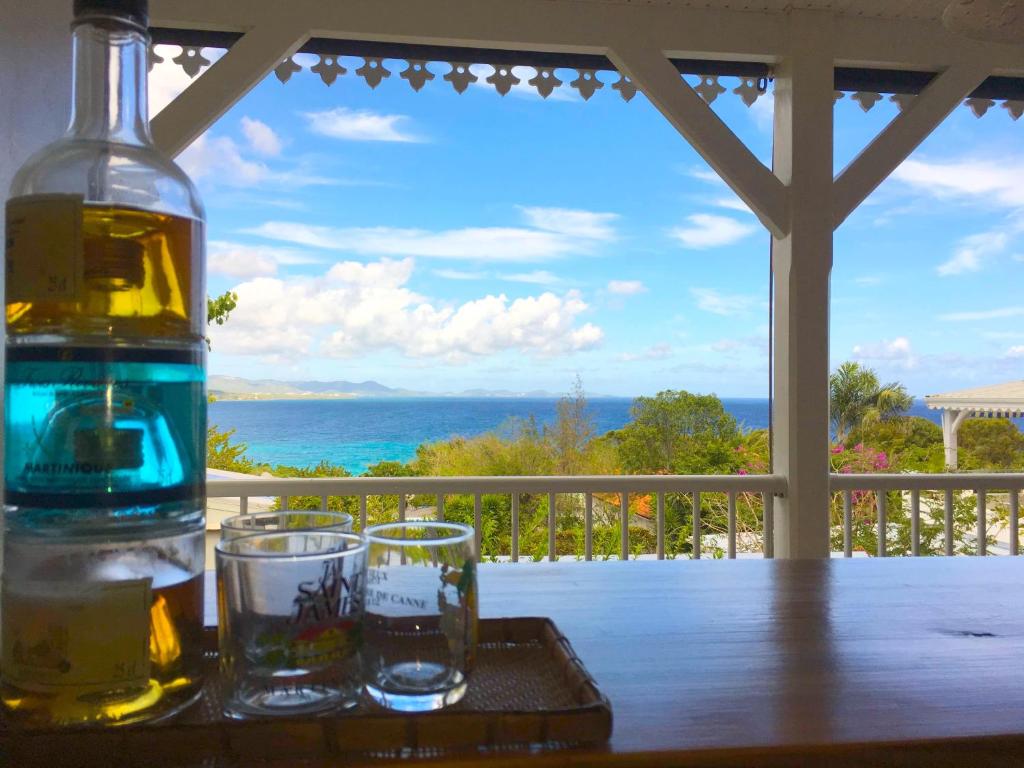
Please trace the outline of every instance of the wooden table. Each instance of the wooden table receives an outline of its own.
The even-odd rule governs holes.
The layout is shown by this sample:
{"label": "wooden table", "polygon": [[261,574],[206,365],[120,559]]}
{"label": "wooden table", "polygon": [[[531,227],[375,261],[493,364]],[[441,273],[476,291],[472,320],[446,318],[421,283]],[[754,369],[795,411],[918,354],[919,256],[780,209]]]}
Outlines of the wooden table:
{"label": "wooden table", "polygon": [[[554,618],[612,703],[616,726],[606,749],[530,757],[530,764],[713,765],[791,766],[796,765],[1024,765],[1024,559],[991,557],[820,561],[665,561],[485,565],[479,568],[482,616],[543,615]],[[519,763],[523,758],[507,757],[500,762]]]}

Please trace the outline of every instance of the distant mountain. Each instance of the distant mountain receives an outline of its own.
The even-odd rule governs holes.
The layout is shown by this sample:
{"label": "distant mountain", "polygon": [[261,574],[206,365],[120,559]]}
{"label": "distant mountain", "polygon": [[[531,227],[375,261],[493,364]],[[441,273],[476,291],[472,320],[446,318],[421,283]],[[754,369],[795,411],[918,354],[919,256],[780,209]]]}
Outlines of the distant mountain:
{"label": "distant mountain", "polygon": [[226,375],[211,375],[208,380],[208,388],[211,394],[220,399],[301,399],[363,397],[435,397],[556,398],[563,395],[540,390],[521,392],[502,390],[472,389],[459,392],[429,392],[392,388],[375,381],[352,382],[348,381],[284,381],[269,379],[254,380]]}

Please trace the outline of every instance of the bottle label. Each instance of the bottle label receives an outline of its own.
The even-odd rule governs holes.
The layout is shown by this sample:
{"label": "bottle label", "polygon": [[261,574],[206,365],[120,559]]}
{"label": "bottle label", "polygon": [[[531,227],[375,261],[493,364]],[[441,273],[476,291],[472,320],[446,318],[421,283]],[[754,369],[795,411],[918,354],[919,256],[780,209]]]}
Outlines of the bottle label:
{"label": "bottle label", "polygon": [[28,584],[5,584],[3,589],[2,670],[5,683],[32,692],[55,693],[62,689],[74,688],[77,697],[123,689],[138,689],[147,685],[150,677],[149,637],[151,597],[151,578],[114,582],[35,582]]}
{"label": "bottle label", "polygon": [[9,200],[6,206],[6,303],[75,300],[79,297],[84,265],[82,227],[83,196],[79,195],[47,194],[23,196]]}

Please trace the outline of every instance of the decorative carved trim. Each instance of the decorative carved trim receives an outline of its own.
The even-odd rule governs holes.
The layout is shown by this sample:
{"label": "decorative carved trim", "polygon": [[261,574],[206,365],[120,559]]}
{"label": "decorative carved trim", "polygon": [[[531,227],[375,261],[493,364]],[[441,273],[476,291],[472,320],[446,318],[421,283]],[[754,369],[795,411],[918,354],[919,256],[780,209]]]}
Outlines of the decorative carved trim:
{"label": "decorative carved trim", "polygon": [[[586,101],[606,85],[597,75],[606,68],[576,67],[576,78],[567,83],[557,75],[561,67],[537,63],[518,65],[504,62],[486,64],[494,71],[484,79],[503,97],[524,80],[512,70],[517,66],[535,73],[525,81],[545,100],[559,88],[568,85]],[[708,73],[706,68],[701,69],[701,62],[689,62],[699,74],[687,75],[696,78],[694,89],[706,103],[711,104],[728,90],[749,108],[767,91],[770,75],[753,76],[747,73],[721,75]],[[292,57],[282,60],[273,71],[280,83],[287,83],[293,75],[307,68],[329,86],[351,71],[342,64],[342,54],[317,52],[318,60],[314,66],[303,67]],[[913,93],[863,90],[853,92],[836,89],[833,102],[841,100],[848,94],[867,113],[888,94],[888,100],[903,112],[915,97]],[[406,62],[399,75],[416,92],[438,77],[428,66],[433,58],[393,59]],[[458,94],[464,93],[470,84],[478,82],[481,77],[472,70],[478,65],[471,61],[440,61],[451,69],[439,78],[449,83]],[[170,60],[193,78],[212,62],[203,55],[203,45],[181,45],[179,53]],[[352,71],[374,89],[393,73],[384,65],[385,57],[364,55],[360,66]],[[628,76],[617,73],[620,78],[610,85],[625,102],[630,102],[639,91]],[[984,115],[997,103],[992,99],[979,96],[966,99],[963,104],[978,118]],[[1013,120],[1019,120],[1024,113],[1024,100],[1007,99],[1001,105]],[[168,57],[156,53],[155,45],[150,48],[148,59],[149,68],[165,62]],[[736,78],[737,85],[730,89],[721,83],[723,77]],[[676,62],[677,69],[683,69],[686,62]]]}
{"label": "decorative carved trim", "polygon": [[355,70],[355,73],[364,79],[371,89],[375,89],[379,85],[382,80],[387,78],[391,75],[391,71],[384,66],[382,57],[364,57],[364,63],[360,68]]}
{"label": "decorative carved trim", "polygon": [[194,78],[203,68],[210,65],[211,61],[205,58],[202,54],[202,48],[198,46],[182,46],[181,53],[171,60],[182,68],[190,78]]}
{"label": "decorative carved trim", "polygon": [[408,60],[406,69],[400,73],[400,78],[406,80],[415,92],[421,90],[425,83],[432,80],[436,77],[427,67],[427,62],[423,60]]}
{"label": "decorative carved trim", "polygon": [[317,64],[310,68],[311,71],[319,75],[322,81],[328,86],[332,85],[336,78],[345,74],[347,70],[341,63],[337,56],[329,55],[321,55]]}
{"label": "decorative carved trim", "polygon": [[290,57],[281,62],[274,70],[275,75],[281,83],[286,83],[294,73],[301,71],[303,68]]}
{"label": "decorative carved trim", "polygon": [[577,69],[577,78],[569,83],[571,87],[577,90],[585,101],[590,99],[593,94],[598,90],[604,87],[604,83],[597,79],[596,70],[590,69]]}
{"label": "decorative carved trim", "polygon": [[491,64],[494,72],[484,80],[493,85],[498,93],[503,96],[507,94],[514,85],[518,85],[521,81],[513,72],[511,66],[499,64]]}

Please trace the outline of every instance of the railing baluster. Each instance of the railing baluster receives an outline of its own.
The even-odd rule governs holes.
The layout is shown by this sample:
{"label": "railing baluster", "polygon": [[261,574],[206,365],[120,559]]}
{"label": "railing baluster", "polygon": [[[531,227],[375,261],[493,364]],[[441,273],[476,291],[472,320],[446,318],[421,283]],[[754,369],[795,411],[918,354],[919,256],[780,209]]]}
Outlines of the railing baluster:
{"label": "railing baluster", "polygon": [[730,490],[727,495],[728,513],[727,557],[730,559],[736,559],[737,518],[736,501],[736,493]]}
{"label": "railing baluster", "polygon": [[513,492],[511,498],[511,513],[512,517],[511,526],[511,535],[512,539],[511,544],[511,562],[518,562],[519,556],[519,493]]}
{"label": "railing baluster", "polygon": [[920,492],[916,489],[911,491],[911,538],[912,556],[916,557],[920,556]]}
{"label": "railing baluster", "polygon": [[656,513],[657,517],[656,521],[657,529],[657,558],[662,561],[665,557],[665,493],[659,492],[656,496]]}
{"label": "railing baluster", "polygon": [[585,561],[592,561],[593,555],[593,543],[592,539],[593,525],[593,494],[588,491],[585,495],[585,554],[584,552]]}
{"label": "railing baluster", "polygon": [[692,512],[693,534],[692,555],[693,559],[701,559],[701,497],[699,491],[693,491],[692,496],[693,505]]}
{"label": "railing baluster", "polygon": [[436,494],[436,510],[435,519],[440,522],[445,521],[445,498],[444,494]]}
{"label": "railing baluster", "polygon": [[328,512],[328,495],[321,495],[320,500],[320,512]]}
{"label": "railing baluster", "polygon": [[280,510],[288,510],[290,503],[290,496],[281,496],[280,499]]}
{"label": "railing baluster", "polygon": [[629,512],[628,505],[629,501],[628,492],[622,492],[620,495],[620,525],[621,529],[620,536],[620,554],[622,560],[628,560],[629,556],[629,537],[628,522]]}
{"label": "railing baluster", "polygon": [[844,490],[842,494],[843,502],[843,527],[844,557],[851,558],[853,550],[852,521],[852,491],[848,490]]}
{"label": "railing baluster", "polygon": [[770,492],[762,492],[763,510],[763,541],[764,555],[765,559],[774,559],[774,495]]}
{"label": "railing baluster", "polygon": [[878,533],[877,556],[883,558],[887,556],[887,495],[884,490],[876,490],[876,503],[878,523]]}
{"label": "railing baluster", "polygon": [[479,559],[482,554],[481,550],[482,536],[482,499],[481,494],[477,493],[474,496],[474,515],[475,543],[477,558]]}
{"label": "railing baluster", "polygon": [[399,521],[404,522],[406,519],[407,499],[405,493],[400,493],[398,496],[398,515]]}
{"label": "railing baluster", "polygon": [[977,540],[977,556],[983,556],[987,555],[987,496],[985,490],[976,490],[977,520],[977,528],[976,532]]}
{"label": "railing baluster", "polygon": [[553,492],[549,492],[548,497],[548,561],[557,561],[556,548],[556,517],[555,508],[556,494]]}
{"label": "railing baluster", "polygon": [[1019,554],[1019,490],[1015,489],[1011,489],[1009,493],[1010,517],[1010,555],[1015,556]]}
{"label": "railing baluster", "polygon": [[248,514],[248,506],[249,496],[241,496],[239,499],[239,510],[240,514]]}
{"label": "railing baluster", "polygon": [[360,521],[360,530],[363,531],[367,528],[367,495],[363,493],[360,497],[360,505],[359,509]]}
{"label": "railing baluster", "polygon": [[954,555],[953,523],[953,493],[951,489],[946,489],[944,495],[944,517],[945,555],[950,556]]}

